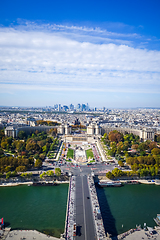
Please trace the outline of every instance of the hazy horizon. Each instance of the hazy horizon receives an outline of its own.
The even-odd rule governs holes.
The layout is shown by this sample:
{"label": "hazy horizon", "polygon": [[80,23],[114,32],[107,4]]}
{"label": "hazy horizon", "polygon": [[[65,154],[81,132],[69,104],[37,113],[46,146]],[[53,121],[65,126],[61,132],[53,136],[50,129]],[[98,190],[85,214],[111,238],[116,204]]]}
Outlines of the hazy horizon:
{"label": "hazy horizon", "polygon": [[151,1],[137,0],[128,2],[115,0],[114,1],[102,0],[100,2],[86,1],[76,2],[72,0],[68,1],[63,0],[60,2],[47,0],[33,1],[29,0],[25,2],[18,0],[15,2],[9,0],[0,3],[0,97],[0,104],[8,106],[51,106],[57,103],[64,105],[88,102],[90,106],[112,108],[122,108],[149,107],[160,108],[160,102],[160,18],[159,14],[160,4],[159,0]]}

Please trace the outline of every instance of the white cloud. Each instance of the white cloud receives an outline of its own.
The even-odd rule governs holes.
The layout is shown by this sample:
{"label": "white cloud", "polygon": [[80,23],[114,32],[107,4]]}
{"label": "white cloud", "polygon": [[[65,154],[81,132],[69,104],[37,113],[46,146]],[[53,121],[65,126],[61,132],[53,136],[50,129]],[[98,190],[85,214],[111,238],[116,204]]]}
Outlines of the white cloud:
{"label": "white cloud", "polygon": [[[155,50],[140,49],[119,43],[123,41],[120,39],[117,46],[114,38],[112,43],[94,43],[91,39],[95,37],[87,34],[90,32],[96,32],[96,37],[99,38],[99,33],[105,32],[100,29],[92,29],[81,27],[69,27],[61,25],[52,25],[42,26],[28,23],[27,27],[20,26],[16,28],[0,28],[0,83],[2,88],[23,89],[37,89],[54,90],[91,91],[144,92],[150,92],[155,93],[160,92],[160,52]],[[79,41],[70,36],[76,34],[71,32],[68,35],[68,29],[76,31],[77,38],[81,37],[81,32],[85,32],[87,41]],[[63,28],[63,33],[57,30]],[[54,29],[54,31],[48,31],[48,29]],[[108,35],[112,35],[111,31]]]}

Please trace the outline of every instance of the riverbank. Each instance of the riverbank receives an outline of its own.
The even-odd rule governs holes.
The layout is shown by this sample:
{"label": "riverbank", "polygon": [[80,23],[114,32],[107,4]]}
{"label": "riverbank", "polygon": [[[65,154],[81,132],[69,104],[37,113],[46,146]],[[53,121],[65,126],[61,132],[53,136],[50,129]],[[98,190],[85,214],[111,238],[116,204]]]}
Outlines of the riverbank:
{"label": "riverbank", "polygon": [[128,231],[117,236],[117,239],[119,240],[123,239],[128,240],[143,239],[145,240],[152,239],[160,240],[160,227],[155,227],[154,231],[152,232],[154,233],[147,231],[149,230],[145,231],[144,229],[132,229]]}
{"label": "riverbank", "polygon": [[6,238],[3,239],[8,240],[12,240],[10,239],[15,240],[24,239],[28,240],[32,239],[41,240],[49,240],[47,239],[55,240],[59,240],[59,238],[54,237],[47,235],[44,234],[35,230],[11,230],[8,234]]}
{"label": "riverbank", "polygon": [[[13,186],[26,185],[31,186],[29,185],[33,185],[34,182],[30,181],[28,182],[16,182],[2,183],[1,182],[0,187],[6,187],[9,186],[7,187]],[[55,181],[55,184],[62,184],[66,183],[69,184],[69,181]],[[53,181],[49,181],[45,182],[44,180],[44,183],[53,183]],[[42,180],[41,183],[43,182]]]}
{"label": "riverbank", "polygon": [[147,184],[152,185],[150,184],[154,185],[152,184],[159,185],[160,185],[160,180],[152,180],[140,179],[136,180],[138,179],[132,179],[131,181],[125,180],[118,180],[122,183],[127,184],[135,184],[136,182],[142,184]]}
{"label": "riverbank", "polygon": [[114,182],[115,181],[120,181],[121,183],[128,184],[130,180],[131,181],[134,182],[132,183],[137,182],[141,184],[151,184],[160,185],[160,180],[156,179],[157,180],[143,179],[135,179],[131,178],[125,179],[119,179],[121,178],[117,179],[119,178],[114,179],[110,179],[105,176],[98,176],[99,181],[103,182],[104,181]]}
{"label": "riverbank", "polygon": [[[47,240],[49,239],[54,240],[58,240],[61,238],[58,238],[43,234],[44,233],[39,232],[36,230],[10,230],[6,229],[6,233],[2,239],[3,240],[11,240],[9,239],[15,240],[24,239],[28,240],[32,239],[41,240]],[[152,233],[143,229],[131,229],[128,231],[117,236],[118,237],[108,238],[109,239],[116,239],[120,240],[123,239],[127,240],[144,239],[144,240],[153,239],[160,240],[160,227],[155,227],[154,232]]]}
{"label": "riverbank", "polygon": [[140,183],[145,184],[151,184],[160,185],[160,180],[139,180]]}

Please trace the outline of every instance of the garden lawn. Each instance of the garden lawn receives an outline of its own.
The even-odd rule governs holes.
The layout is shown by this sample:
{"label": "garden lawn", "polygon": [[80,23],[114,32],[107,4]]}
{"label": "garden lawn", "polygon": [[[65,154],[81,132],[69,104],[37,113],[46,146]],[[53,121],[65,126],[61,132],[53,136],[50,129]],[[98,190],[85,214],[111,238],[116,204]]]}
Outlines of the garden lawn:
{"label": "garden lawn", "polygon": [[67,158],[69,158],[73,159],[74,157],[74,150],[69,148],[68,147]]}
{"label": "garden lawn", "polygon": [[95,158],[94,157],[92,150],[93,149],[90,149],[86,150],[87,159],[91,158]]}

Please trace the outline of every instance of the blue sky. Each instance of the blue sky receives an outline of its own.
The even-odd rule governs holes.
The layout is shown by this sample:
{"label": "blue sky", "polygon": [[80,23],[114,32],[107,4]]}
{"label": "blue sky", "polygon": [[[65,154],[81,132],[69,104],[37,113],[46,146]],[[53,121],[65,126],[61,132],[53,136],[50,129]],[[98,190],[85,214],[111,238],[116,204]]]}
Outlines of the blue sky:
{"label": "blue sky", "polygon": [[160,0],[155,0],[150,1],[145,0],[123,1],[124,0],[74,1],[36,0],[32,1],[28,0],[21,1],[17,0],[0,0],[0,105],[11,106],[51,106],[57,103],[66,104],[89,103],[90,106],[113,108],[138,107],[160,107]]}

